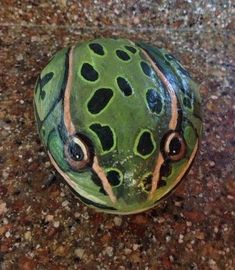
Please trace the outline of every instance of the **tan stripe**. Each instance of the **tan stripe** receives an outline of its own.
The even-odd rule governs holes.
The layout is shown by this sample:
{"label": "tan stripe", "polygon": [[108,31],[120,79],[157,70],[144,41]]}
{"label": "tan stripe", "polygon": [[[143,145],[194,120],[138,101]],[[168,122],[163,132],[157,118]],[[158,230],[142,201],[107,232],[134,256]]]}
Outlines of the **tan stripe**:
{"label": "tan stripe", "polygon": [[158,183],[160,179],[160,169],[163,163],[164,163],[164,159],[161,153],[160,151],[157,159],[155,168],[153,174],[152,179],[152,183],[151,190],[148,196],[148,199],[151,200],[156,189],[157,189]]}
{"label": "tan stripe", "polygon": [[[72,122],[71,116],[70,105],[71,90],[72,86],[73,76],[73,55],[74,47],[71,47],[71,49],[69,55],[69,64],[68,77],[64,98],[64,122],[69,135],[71,135],[75,133],[75,128]],[[114,194],[113,193],[112,188],[108,181],[106,176],[102,168],[99,166],[98,161],[96,157],[94,157],[93,165],[92,167],[99,177],[101,179],[104,190],[105,190],[110,198],[110,200],[114,203],[116,202],[116,198]],[[65,179],[69,184],[73,186],[74,183],[70,180],[68,178],[65,174],[61,173]]]}
{"label": "tan stripe", "polygon": [[[165,86],[170,96],[171,100],[171,118],[169,124],[169,129],[171,130],[175,130],[177,125],[178,114],[177,99],[175,92],[173,88],[167,79],[164,75],[156,65],[149,55],[142,49],[141,50],[144,55],[145,55],[146,59],[150,62],[152,67],[162,82]],[[164,159],[161,153],[160,153],[157,158],[156,165],[154,169],[152,180],[152,185],[151,190],[148,197],[150,199],[152,199],[153,195],[157,188],[159,180],[160,180],[160,169],[163,163],[164,163]]]}
{"label": "tan stripe", "polygon": [[69,135],[71,135],[75,133],[75,128],[72,122],[70,108],[70,101],[71,93],[73,78],[73,57],[74,47],[75,46],[71,47],[69,54],[69,59],[68,76],[67,83],[64,96],[64,120],[65,126]]}
{"label": "tan stripe", "polygon": [[146,52],[142,49],[141,50],[143,54],[144,54],[146,58],[151,64],[156,73],[160,79],[167,89],[169,94],[171,98],[171,119],[169,123],[169,129],[175,130],[175,129],[177,125],[178,113],[177,102],[177,98],[175,92],[173,88],[164,75],[156,65]]}
{"label": "tan stripe", "polygon": [[92,168],[96,173],[102,182],[103,187],[106,192],[108,195],[110,199],[113,203],[116,203],[117,200],[114,194],[111,186],[108,181],[105,173],[101,167],[99,166],[98,161],[96,156],[95,155],[93,163]]}

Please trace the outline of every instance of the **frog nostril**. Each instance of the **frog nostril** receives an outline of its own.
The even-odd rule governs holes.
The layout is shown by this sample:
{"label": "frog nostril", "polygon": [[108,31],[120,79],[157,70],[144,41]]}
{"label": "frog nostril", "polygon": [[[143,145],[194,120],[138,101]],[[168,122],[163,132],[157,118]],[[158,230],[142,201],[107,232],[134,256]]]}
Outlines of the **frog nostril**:
{"label": "frog nostril", "polygon": [[115,169],[116,170],[112,169],[108,171],[107,174],[107,178],[111,186],[117,186],[121,183],[122,179],[122,177],[121,172]]}

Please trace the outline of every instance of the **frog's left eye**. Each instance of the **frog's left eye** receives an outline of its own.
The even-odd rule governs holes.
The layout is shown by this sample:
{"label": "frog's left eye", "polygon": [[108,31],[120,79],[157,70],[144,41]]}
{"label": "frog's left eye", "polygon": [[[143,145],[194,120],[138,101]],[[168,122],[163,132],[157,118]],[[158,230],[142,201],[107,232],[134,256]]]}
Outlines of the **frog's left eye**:
{"label": "frog's left eye", "polygon": [[173,161],[177,161],[183,158],[186,152],[186,144],[184,139],[181,135],[180,133],[174,131],[167,135],[164,140],[164,151],[166,155],[169,159]]}
{"label": "frog's left eye", "polygon": [[64,151],[65,155],[65,156],[69,164],[74,170],[78,171],[82,170],[91,165],[92,159],[92,153],[91,153],[89,145],[81,138],[77,136],[72,136],[74,137],[70,137],[65,145]]}

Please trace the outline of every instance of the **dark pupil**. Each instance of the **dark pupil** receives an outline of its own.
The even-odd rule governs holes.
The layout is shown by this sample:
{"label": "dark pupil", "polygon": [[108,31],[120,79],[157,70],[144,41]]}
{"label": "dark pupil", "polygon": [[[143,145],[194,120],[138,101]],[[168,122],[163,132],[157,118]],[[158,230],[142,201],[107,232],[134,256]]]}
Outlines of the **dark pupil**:
{"label": "dark pupil", "polygon": [[80,161],[83,160],[84,156],[83,152],[80,146],[74,142],[71,142],[68,148],[69,153],[71,158],[76,161]]}
{"label": "dark pupil", "polygon": [[171,141],[169,147],[169,151],[170,149],[169,154],[171,155],[175,155],[179,154],[179,153],[181,149],[181,144],[180,140],[176,137],[174,137]]}

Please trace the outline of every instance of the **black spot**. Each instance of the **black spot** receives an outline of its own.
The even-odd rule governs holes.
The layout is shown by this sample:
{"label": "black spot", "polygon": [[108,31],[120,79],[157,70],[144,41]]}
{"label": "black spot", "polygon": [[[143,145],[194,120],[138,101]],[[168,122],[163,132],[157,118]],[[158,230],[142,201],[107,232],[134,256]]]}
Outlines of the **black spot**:
{"label": "black spot", "polygon": [[166,186],[166,181],[162,179],[160,179],[158,183],[157,188],[160,188]]}
{"label": "black spot", "polygon": [[91,179],[95,185],[102,187],[102,182],[98,175],[97,174],[93,172],[91,178]]}
{"label": "black spot", "polygon": [[44,86],[53,78],[54,74],[53,72],[48,72],[50,73],[45,74],[42,79],[39,75],[35,89],[35,93],[37,93],[37,89],[39,88],[40,92],[40,97],[43,101],[44,97],[45,99],[46,93],[43,89]]}
{"label": "black spot", "polygon": [[163,104],[162,103],[161,97],[158,92],[153,89],[149,89],[146,94],[146,98],[148,105],[148,106],[152,113],[156,113],[159,114],[161,112]]}
{"label": "black spot", "polygon": [[70,157],[75,161],[79,161],[83,160],[84,156],[84,154],[81,148],[78,144],[73,141],[71,141],[68,146],[68,152]]}
{"label": "black spot", "polygon": [[138,143],[137,149],[138,153],[142,155],[143,156],[149,155],[154,149],[154,146],[152,141],[151,134],[149,131],[144,131],[141,136]]}
{"label": "black spot", "polygon": [[184,106],[185,106],[190,109],[192,109],[192,107],[190,99],[186,97],[184,97],[183,102]]}
{"label": "black spot", "polygon": [[95,53],[102,56],[104,55],[104,49],[103,48],[100,44],[96,43],[93,43],[89,44],[90,49]]}
{"label": "black spot", "polygon": [[140,65],[141,65],[142,70],[145,74],[146,75],[150,77],[152,73],[152,70],[150,66],[145,62],[141,61]]}
{"label": "black spot", "polygon": [[116,54],[121,60],[126,61],[130,60],[130,56],[124,51],[122,50],[118,50],[117,49]]}
{"label": "black spot", "polygon": [[117,79],[117,83],[120,89],[125,96],[130,96],[132,93],[132,88],[126,79],[122,77],[118,77]]}
{"label": "black spot", "polygon": [[107,194],[103,187],[102,182],[98,175],[97,174],[93,172],[92,177],[91,175],[91,180],[92,180],[94,184],[100,187],[99,192],[105,195],[107,195]]}
{"label": "black spot", "polygon": [[96,133],[99,139],[102,146],[103,151],[108,151],[112,148],[114,144],[114,140],[112,131],[110,127],[105,125],[103,126],[100,124],[97,123],[90,125],[90,129]]}
{"label": "black spot", "polygon": [[103,194],[104,195],[108,195],[104,188],[102,186],[99,190],[99,192]]}
{"label": "black spot", "polygon": [[107,177],[107,178],[109,182],[112,186],[116,186],[119,185],[121,180],[120,181],[120,176],[118,172],[115,170],[110,170],[109,172],[108,170]]}
{"label": "black spot", "polygon": [[97,71],[95,70],[93,66],[88,63],[84,63],[82,66],[81,70],[81,74],[86,80],[91,81],[92,81],[92,82],[97,80],[99,76]]}
{"label": "black spot", "polygon": [[41,78],[41,83],[40,83],[42,88],[53,78],[54,74],[53,72],[50,72],[43,76],[42,80]]}
{"label": "black spot", "polygon": [[160,169],[160,175],[166,177],[168,177],[171,173],[171,165],[170,167],[169,162],[164,162]]}
{"label": "black spot", "polygon": [[170,140],[169,149],[169,155],[176,155],[180,153],[181,149],[181,144],[180,140],[176,137],[173,137],[171,141]]}
{"label": "black spot", "polygon": [[143,183],[145,191],[149,192],[150,190],[151,192],[152,184],[152,174],[151,174],[147,176],[143,179]]}
{"label": "black spot", "polygon": [[130,52],[134,54],[134,52],[135,54],[137,50],[133,47],[129,46],[125,46],[126,49],[130,51]]}
{"label": "black spot", "polygon": [[89,112],[93,114],[97,114],[105,108],[109,102],[113,95],[113,91],[111,89],[107,88],[101,88],[97,90],[96,91],[92,97],[89,101],[87,107],[88,105],[88,108]]}

